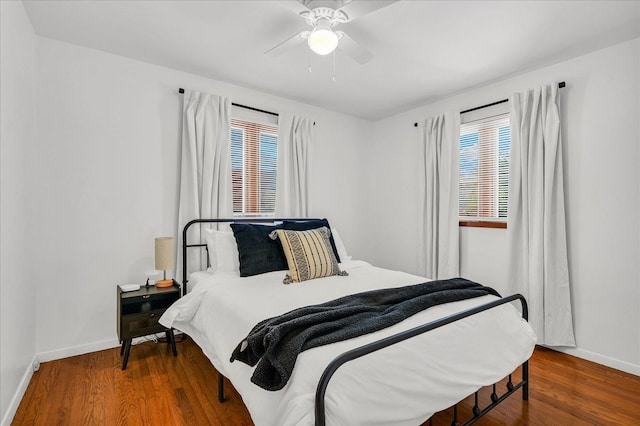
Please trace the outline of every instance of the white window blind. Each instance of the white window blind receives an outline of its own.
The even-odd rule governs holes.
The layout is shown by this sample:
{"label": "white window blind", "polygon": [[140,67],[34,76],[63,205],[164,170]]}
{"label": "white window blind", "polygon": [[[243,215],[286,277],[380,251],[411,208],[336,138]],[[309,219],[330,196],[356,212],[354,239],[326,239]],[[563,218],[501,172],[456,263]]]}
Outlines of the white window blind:
{"label": "white window blind", "polygon": [[509,168],[510,136],[510,123],[509,114],[505,113],[469,121],[462,120],[460,131],[459,206],[459,215],[461,219],[498,221],[505,222],[507,217],[508,184]]}
{"label": "white window blind", "polygon": [[277,163],[277,127],[272,125],[258,123],[244,120],[231,119],[231,151],[233,202],[233,210],[236,215],[254,216],[273,215],[275,210],[276,171]]}

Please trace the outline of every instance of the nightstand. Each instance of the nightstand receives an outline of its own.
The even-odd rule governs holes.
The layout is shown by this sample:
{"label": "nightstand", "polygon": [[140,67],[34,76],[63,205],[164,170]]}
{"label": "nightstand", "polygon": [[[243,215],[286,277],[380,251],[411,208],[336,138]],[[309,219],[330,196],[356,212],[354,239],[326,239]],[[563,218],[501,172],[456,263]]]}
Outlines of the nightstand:
{"label": "nightstand", "polygon": [[174,286],[159,288],[152,286],[146,287],[142,285],[138,291],[123,292],[119,285],[117,289],[117,327],[118,337],[121,344],[121,355],[124,355],[122,370],[126,368],[133,338],[144,336],[165,331],[167,342],[171,347],[175,357],[177,353],[173,331],[159,324],[158,320],[171,304],[180,298],[180,285],[174,281]]}

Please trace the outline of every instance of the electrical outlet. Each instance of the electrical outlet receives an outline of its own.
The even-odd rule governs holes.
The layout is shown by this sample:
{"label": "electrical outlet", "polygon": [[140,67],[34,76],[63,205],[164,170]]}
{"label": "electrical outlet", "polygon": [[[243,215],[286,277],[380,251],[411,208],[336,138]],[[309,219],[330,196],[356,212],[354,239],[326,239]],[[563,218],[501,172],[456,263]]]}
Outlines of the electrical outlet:
{"label": "electrical outlet", "polygon": [[38,358],[35,358],[32,365],[34,373],[38,371],[40,367],[40,363]]}

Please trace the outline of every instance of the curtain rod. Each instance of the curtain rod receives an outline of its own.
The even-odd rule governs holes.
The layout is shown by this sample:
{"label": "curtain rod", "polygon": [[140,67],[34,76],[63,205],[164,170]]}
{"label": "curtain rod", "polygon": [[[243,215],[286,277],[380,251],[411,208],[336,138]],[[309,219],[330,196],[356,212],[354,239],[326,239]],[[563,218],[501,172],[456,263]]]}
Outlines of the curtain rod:
{"label": "curtain rod", "polygon": [[[232,103],[232,106],[234,106],[250,110],[267,114],[279,117],[279,114],[274,112],[264,110],[253,107],[235,103]],[[184,94],[184,90],[183,88],[179,88],[179,90],[178,90],[180,94]],[[313,123],[314,127],[316,125],[315,120]]]}
{"label": "curtain rod", "polygon": [[[508,102],[508,99],[504,99],[499,101],[498,101],[484,105],[465,110],[460,112],[460,114],[464,114],[470,112],[482,109],[489,107],[507,102]],[[563,88],[566,86],[566,82],[563,81],[558,83],[558,88]],[[418,126],[418,122],[414,122],[414,127]]]}
{"label": "curtain rod", "polygon": [[[272,115],[277,117],[280,115],[277,113],[260,109],[253,107],[235,103],[232,103],[232,105],[238,107],[250,110],[267,114]],[[179,88],[179,92],[180,94],[184,94],[184,90],[183,88]]]}

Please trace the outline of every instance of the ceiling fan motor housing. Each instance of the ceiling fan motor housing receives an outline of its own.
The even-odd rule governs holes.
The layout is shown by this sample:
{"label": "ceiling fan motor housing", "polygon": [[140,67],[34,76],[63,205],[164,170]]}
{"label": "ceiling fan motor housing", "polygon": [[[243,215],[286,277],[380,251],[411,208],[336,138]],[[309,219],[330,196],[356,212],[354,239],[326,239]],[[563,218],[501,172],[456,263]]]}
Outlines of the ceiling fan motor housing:
{"label": "ceiling fan motor housing", "polygon": [[339,23],[344,23],[348,21],[348,16],[343,11],[330,8],[331,7],[317,7],[309,11],[302,12],[300,15],[305,18],[307,24],[311,26],[315,26],[322,20],[326,20],[330,25],[331,28]]}

